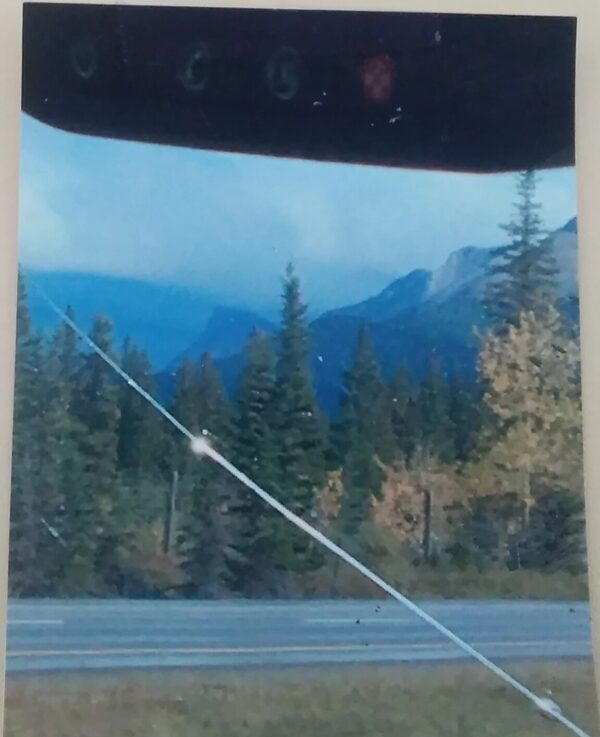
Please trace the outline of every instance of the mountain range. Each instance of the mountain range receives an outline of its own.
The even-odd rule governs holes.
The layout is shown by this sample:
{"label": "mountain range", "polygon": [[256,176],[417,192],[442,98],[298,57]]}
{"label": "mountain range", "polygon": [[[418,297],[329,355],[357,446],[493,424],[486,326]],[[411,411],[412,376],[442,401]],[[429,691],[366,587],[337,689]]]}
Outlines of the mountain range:
{"label": "mountain range", "polygon": [[[418,269],[395,280],[381,292],[363,301],[326,312],[311,322],[311,364],[318,398],[325,411],[335,413],[341,390],[341,376],[351,361],[357,334],[362,325],[367,325],[384,375],[389,376],[403,363],[415,380],[427,370],[432,354],[437,355],[445,371],[467,377],[472,376],[475,370],[477,349],[475,329],[486,324],[480,300],[490,274],[492,250],[469,245],[451,254],[443,265],[433,270]],[[249,310],[216,304],[202,292],[171,286],[86,274],[38,272],[34,276],[41,286],[64,304],[72,304],[81,323],[88,324],[93,314],[103,312],[114,318],[118,340],[128,336],[147,350],[154,366],[162,367],[157,376],[160,393],[165,396],[171,393],[177,368],[185,357],[196,361],[206,351],[214,357],[230,392],[234,392],[244,365],[243,348],[252,329],[257,328],[276,339],[277,324]],[[567,307],[578,292],[577,255],[577,223],[574,219],[550,235],[550,244],[559,268],[559,300]],[[55,323],[47,308],[32,292],[30,298],[33,321],[45,330]]]}

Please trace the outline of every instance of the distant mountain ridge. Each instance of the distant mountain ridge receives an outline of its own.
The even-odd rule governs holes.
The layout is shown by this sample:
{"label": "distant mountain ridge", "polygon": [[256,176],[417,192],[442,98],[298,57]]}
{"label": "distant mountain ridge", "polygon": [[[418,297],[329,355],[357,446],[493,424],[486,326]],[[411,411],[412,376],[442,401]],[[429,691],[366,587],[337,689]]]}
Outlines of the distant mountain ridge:
{"label": "distant mountain ridge", "polygon": [[[36,270],[25,270],[25,276],[29,275],[62,309],[72,305],[78,323],[85,329],[89,329],[93,317],[97,314],[107,315],[113,320],[115,327],[115,341],[118,349],[127,336],[146,350],[154,366],[162,367],[184,351],[198,331],[208,320],[215,306],[214,301],[200,291],[162,283],[154,283],[119,277],[65,271],[47,272]],[[29,288],[28,300],[33,322],[37,328],[45,332],[53,331],[60,320],[34,289]]]}
{"label": "distant mountain ridge", "polygon": [[274,333],[277,327],[274,323],[248,310],[219,306],[213,310],[204,328],[199,337],[169,364],[168,369],[177,368],[184,359],[197,360],[205,353],[210,353],[215,360],[227,358],[238,353],[245,344],[249,336],[255,329],[268,334]]}
{"label": "distant mountain ridge", "polygon": [[[437,355],[446,371],[470,377],[475,370],[477,347],[475,328],[486,325],[481,300],[490,272],[493,250],[468,245],[452,253],[440,267],[432,270],[418,269],[393,281],[378,294],[360,302],[328,311],[311,322],[311,365],[319,402],[329,412],[334,412],[341,392],[341,376],[350,364],[358,331],[362,325],[367,325],[384,374],[389,377],[400,364],[404,364],[416,380],[426,371],[432,353]],[[43,286],[66,304],[71,302],[85,323],[94,312],[102,311],[116,319],[119,338],[128,335],[147,350],[155,366],[159,367],[158,381],[163,397],[171,393],[177,368],[185,358],[196,360],[206,351],[215,358],[230,392],[235,392],[244,364],[243,348],[252,329],[257,329],[274,336],[278,326],[251,310],[215,304],[202,293],[162,285],[86,275],[43,274],[39,277]],[[551,235],[551,246],[559,267],[559,301],[567,305],[578,292],[577,245],[577,220],[573,219]],[[33,318],[40,325],[40,305],[34,306]]]}

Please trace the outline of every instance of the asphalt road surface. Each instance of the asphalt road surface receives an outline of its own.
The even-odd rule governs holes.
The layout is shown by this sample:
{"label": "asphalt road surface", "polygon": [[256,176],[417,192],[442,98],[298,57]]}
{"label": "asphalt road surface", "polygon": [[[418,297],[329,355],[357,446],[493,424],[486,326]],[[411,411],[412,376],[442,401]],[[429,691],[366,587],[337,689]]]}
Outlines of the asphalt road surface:
{"label": "asphalt road surface", "polygon": [[[251,602],[190,602],[45,600],[9,602],[7,669],[9,673],[67,670],[186,667],[190,668],[375,663],[448,661],[467,657],[421,620],[393,601]],[[453,601],[423,602],[424,609],[492,659],[589,658],[592,653],[588,604],[578,603],[482,601]]]}

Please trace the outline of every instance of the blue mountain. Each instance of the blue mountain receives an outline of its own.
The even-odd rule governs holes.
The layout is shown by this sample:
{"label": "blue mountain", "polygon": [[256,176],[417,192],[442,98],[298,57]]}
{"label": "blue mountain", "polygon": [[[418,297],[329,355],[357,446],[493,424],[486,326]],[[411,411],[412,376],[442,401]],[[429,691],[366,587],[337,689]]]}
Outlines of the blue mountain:
{"label": "blue mountain", "polygon": [[[342,375],[351,362],[358,331],[362,325],[367,325],[384,374],[389,377],[403,363],[415,380],[423,376],[433,354],[437,355],[446,372],[469,377],[475,372],[477,348],[475,329],[486,325],[481,305],[481,298],[490,274],[492,254],[489,249],[468,246],[451,254],[443,265],[434,270],[419,269],[395,280],[379,293],[363,301],[326,312],[311,322],[311,363],[318,399],[325,410],[334,414],[342,389]],[[185,358],[196,360],[206,351],[215,358],[229,392],[236,391],[244,364],[243,348],[252,330],[256,328],[275,338],[278,326],[250,310],[217,305],[202,292],[164,285],[95,275],[66,273],[37,273],[35,279],[62,306],[72,304],[81,323],[86,327],[95,313],[102,312],[116,319],[118,341],[128,336],[147,350],[159,373],[157,377],[161,395],[166,399],[172,392],[177,368]],[[576,318],[573,296],[577,296],[577,221],[573,219],[552,235],[550,244],[559,267],[559,303]],[[33,291],[30,298],[34,322],[48,330],[56,324],[56,318]]]}
{"label": "blue mountain", "polygon": [[[118,346],[128,337],[147,351],[154,366],[162,367],[185,350],[204,328],[215,306],[201,291],[164,284],[86,273],[26,271],[25,275],[37,284],[61,309],[70,306],[74,309],[78,323],[87,330],[95,314],[104,314],[112,318],[115,325],[115,339]],[[54,330],[59,319],[31,284],[29,290],[29,303],[33,321],[38,328],[46,332]]]}
{"label": "blue mountain", "polygon": [[[384,375],[389,379],[400,365],[405,365],[414,380],[420,379],[427,370],[433,355],[437,356],[445,373],[469,378],[474,376],[478,349],[476,330],[486,326],[486,317],[482,308],[482,297],[489,278],[493,255],[491,250],[469,246],[451,254],[442,266],[434,270],[416,270],[394,281],[380,293],[364,301],[325,313],[311,323],[311,364],[317,396],[322,407],[330,414],[335,414],[343,389],[342,376],[350,366],[358,332],[362,325],[367,325]],[[550,244],[559,267],[559,304],[575,318],[572,299],[578,293],[576,220],[572,220],[564,227],[552,234]],[[235,392],[243,366],[242,353],[219,362],[223,377],[231,392]]]}
{"label": "blue mountain", "polygon": [[185,348],[168,366],[168,370],[179,367],[185,358],[196,361],[204,354],[208,353],[216,360],[227,358],[240,352],[251,334],[255,329],[268,334],[274,333],[277,328],[275,324],[253,312],[248,310],[219,306],[213,310],[204,328],[197,339]]}

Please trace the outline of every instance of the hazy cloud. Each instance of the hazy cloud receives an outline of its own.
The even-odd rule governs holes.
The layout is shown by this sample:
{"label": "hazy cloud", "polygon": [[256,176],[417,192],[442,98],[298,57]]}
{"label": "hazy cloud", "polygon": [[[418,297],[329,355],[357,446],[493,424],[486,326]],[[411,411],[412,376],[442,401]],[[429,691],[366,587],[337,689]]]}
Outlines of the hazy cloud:
{"label": "hazy cloud", "polygon": [[[223,300],[269,309],[277,298],[281,274],[288,260],[294,260],[303,278],[307,297],[318,309],[361,298],[415,267],[436,267],[455,249],[468,244],[493,246],[504,237],[498,225],[510,219],[515,181],[511,175],[475,176],[327,164],[205,152],[87,138],[65,133],[24,117],[21,195],[21,260],[28,265],[46,269],[72,269],[199,285]],[[576,199],[574,170],[561,170],[542,174],[540,193],[547,228],[557,228],[574,215]]]}

